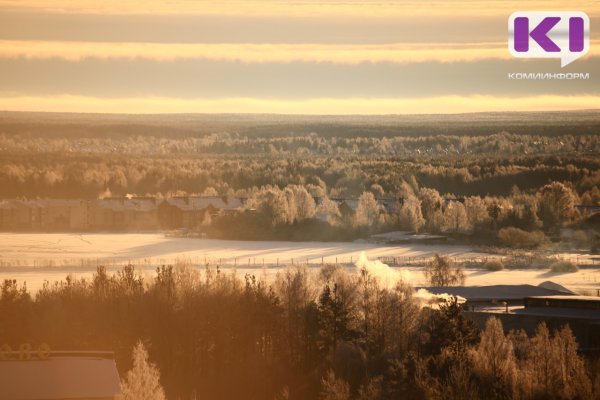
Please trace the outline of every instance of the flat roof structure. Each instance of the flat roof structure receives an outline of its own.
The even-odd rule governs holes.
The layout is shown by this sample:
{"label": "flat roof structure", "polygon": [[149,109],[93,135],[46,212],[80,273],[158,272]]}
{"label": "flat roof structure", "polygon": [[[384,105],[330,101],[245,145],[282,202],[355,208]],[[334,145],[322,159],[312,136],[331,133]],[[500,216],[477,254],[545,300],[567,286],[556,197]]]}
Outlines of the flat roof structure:
{"label": "flat roof structure", "polygon": [[120,393],[120,380],[114,359],[101,356],[88,355],[84,356],[71,355],[67,356],[50,356],[44,359],[33,359],[23,360],[18,357],[13,357],[0,361],[0,400],[16,400],[91,399],[115,399]]}
{"label": "flat roof structure", "polygon": [[590,296],[532,296],[524,299],[524,304],[526,308],[537,308],[554,310],[557,309],[566,309],[574,311],[584,311],[591,315],[597,314],[600,319],[600,297]]}
{"label": "flat roof structure", "polygon": [[470,303],[484,303],[506,301],[508,302],[521,301],[528,297],[539,296],[552,296],[575,297],[580,296],[564,296],[564,292],[560,291],[527,284],[520,285],[501,285],[479,286],[460,286],[438,287],[425,287],[424,289],[434,294],[446,294],[463,297]]}

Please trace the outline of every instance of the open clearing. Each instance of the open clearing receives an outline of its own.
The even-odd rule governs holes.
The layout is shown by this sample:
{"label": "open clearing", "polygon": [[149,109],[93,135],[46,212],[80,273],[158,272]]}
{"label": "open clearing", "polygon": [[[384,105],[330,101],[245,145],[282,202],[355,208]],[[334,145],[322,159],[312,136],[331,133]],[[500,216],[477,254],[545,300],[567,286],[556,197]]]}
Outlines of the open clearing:
{"label": "open clearing", "polygon": [[485,256],[481,253],[474,253],[468,246],[436,245],[409,245],[395,246],[350,242],[288,242],[266,241],[237,241],[171,237],[160,234],[18,234],[2,233],[0,237],[0,265],[9,266],[79,266],[88,262],[110,264],[127,262],[157,264],[173,263],[178,258],[188,259],[196,264],[208,262],[232,265],[272,265],[305,262],[313,263],[330,262],[350,263],[356,260],[361,252],[365,251],[370,258],[383,257],[429,257],[436,252],[459,258]]}
{"label": "open clearing", "polygon": [[[20,282],[26,281],[29,289],[35,293],[46,279],[51,282],[64,279],[68,273],[78,277],[91,277],[97,265],[106,265],[111,272],[130,262],[147,275],[151,275],[157,265],[170,264],[182,259],[202,268],[208,263],[212,265],[221,264],[223,269],[236,270],[239,275],[250,273],[271,276],[288,264],[307,264],[316,269],[322,262],[329,263],[339,262],[349,265],[357,261],[362,251],[371,260],[382,257],[396,257],[400,264],[427,259],[437,252],[458,260],[477,259],[491,255],[475,252],[469,246],[412,244],[394,245],[381,245],[368,243],[324,242],[291,242],[231,241],[169,237],[159,234],[26,234],[0,233],[0,279],[16,279]],[[571,289],[595,294],[600,287],[600,266],[582,269],[575,273],[557,274],[540,269],[497,271],[467,270],[467,285],[511,284],[538,284],[549,279]],[[414,285],[425,285],[421,267],[413,266],[393,268],[404,271]]]}

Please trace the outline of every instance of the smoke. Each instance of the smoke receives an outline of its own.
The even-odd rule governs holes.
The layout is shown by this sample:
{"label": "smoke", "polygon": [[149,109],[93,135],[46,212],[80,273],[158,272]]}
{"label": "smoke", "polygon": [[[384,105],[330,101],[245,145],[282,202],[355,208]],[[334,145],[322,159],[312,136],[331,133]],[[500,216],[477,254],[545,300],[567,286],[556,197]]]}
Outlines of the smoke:
{"label": "smoke", "polygon": [[[386,264],[378,260],[369,260],[364,251],[361,252],[358,260],[355,264],[359,275],[363,269],[368,272],[370,276],[376,279],[380,285],[389,289],[395,287],[399,282],[407,284],[411,283],[411,275],[409,271],[402,269],[395,269],[390,267]],[[454,296],[447,293],[435,294],[428,291],[427,289],[422,288],[414,292],[413,298],[417,301],[421,308],[428,307],[428,308],[437,309],[442,305],[452,301]],[[459,305],[466,302],[466,299],[460,296],[456,296]]]}
{"label": "smoke", "polygon": [[[417,290],[413,296],[417,300],[421,307],[428,307],[434,309],[439,309],[440,305],[447,303],[453,300],[455,296],[445,293],[438,294],[434,294],[423,288]],[[458,304],[464,304],[466,301],[466,299],[460,296],[456,296]]]}
{"label": "smoke", "polygon": [[101,199],[108,198],[112,197],[112,194],[109,188],[107,187],[104,191],[99,193],[98,195],[98,199],[103,200]]}
{"label": "smoke", "polygon": [[409,283],[411,279],[410,272],[405,270],[393,269],[386,264],[378,260],[369,260],[364,251],[362,251],[356,263],[355,262],[359,275],[363,269],[367,271],[369,275],[375,278],[380,285],[389,288],[396,286],[400,282]]}

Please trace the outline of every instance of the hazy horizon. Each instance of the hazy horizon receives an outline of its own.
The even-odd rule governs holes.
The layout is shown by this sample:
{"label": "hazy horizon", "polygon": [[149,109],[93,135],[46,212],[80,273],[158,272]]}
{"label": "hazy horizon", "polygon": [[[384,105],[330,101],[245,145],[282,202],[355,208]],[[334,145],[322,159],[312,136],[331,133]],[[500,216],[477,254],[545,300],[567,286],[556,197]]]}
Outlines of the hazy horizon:
{"label": "hazy horizon", "polygon": [[[0,1],[0,110],[140,114],[169,113],[232,113],[314,115],[446,114],[480,112],[581,110],[600,104],[600,82],[593,72],[600,70],[599,35],[594,28],[600,14],[599,2],[535,2],[491,1],[484,7],[473,1],[437,1],[424,5],[418,2],[327,1],[318,3],[307,1],[274,3],[265,1],[191,2],[150,1],[141,5],[135,2]],[[507,17],[516,10],[582,10],[589,15],[592,27],[590,53],[563,69],[557,60],[514,60],[507,50]],[[589,80],[508,80],[508,72],[590,72]]]}
{"label": "hazy horizon", "polygon": [[313,118],[318,119],[335,118],[339,118],[343,120],[351,120],[354,118],[364,118],[370,120],[393,118],[405,118],[426,116],[433,117],[446,117],[455,118],[463,116],[467,117],[472,116],[507,116],[505,115],[515,116],[526,114],[530,115],[559,114],[592,114],[600,112],[600,108],[590,108],[586,109],[561,109],[557,110],[487,111],[480,111],[445,113],[440,112],[422,113],[392,113],[370,114],[335,114],[325,113],[305,114],[262,112],[154,112],[150,113],[108,112],[97,111],[93,112],[63,111],[39,111],[0,109],[0,114],[13,115],[41,115],[104,116],[133,117],[167,117],[171,116],[214,117],[248,117],[257,118],[262,117],[266,118],[271,117],[296,119],[294,118]]}

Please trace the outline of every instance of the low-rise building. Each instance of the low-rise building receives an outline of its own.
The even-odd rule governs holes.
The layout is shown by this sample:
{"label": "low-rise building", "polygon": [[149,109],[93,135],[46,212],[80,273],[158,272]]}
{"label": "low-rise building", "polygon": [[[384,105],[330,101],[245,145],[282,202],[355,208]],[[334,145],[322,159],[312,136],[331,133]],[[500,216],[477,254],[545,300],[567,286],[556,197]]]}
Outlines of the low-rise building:
{"label": "low-rise building", "polygon": [[159,206],[159,216],[161,228],[169,229],[184,228],[189,229],[200,225],[208,215],[213,216],[222,212],[233,212],[242,210],[245,206],[245,199],[239,198],[226,198],[214,196],[207,197],[191,196],[185,196],[181,197],[173,197],[165,199]]}
{"label": "low-rise building", "polygon": [[583,351],[596,353],[600,352],[600,297],[588,296],[579,296],[555,284],[544,282],[541,286],[525,285],[498,285],[474,287],[457,286],[453,287],[434,287],[424,288],[434,295],[448,294],[464,298],[466,301],[462,306],[466,317],[472,319],[481,329],[485,328],[486,321],[491,317],[495,317],[501,320],[504,329],[507,333],[512,330],[523,330],[529,335],[534,335],[540,323],[545,323],[550,330],[557,330],[568,324]]}
{"label": "low-rise building", "polygon": [[151,230],[159,228],[158,209],[157,199],[152,197],[114,197],[101,199],[90,202],[89,221],[89,226],[94,229],[109,230]]}
{"label": "low-rise building", "polygon": [[91,399],[106,400],[117,399],[121,393],[120,386],[120,381],[113,354],[104,352],[86,352],[82,353],[70,352],[57,353],[53,352],[42,357],[32,356],[25,357],[21,354],[10,354],[4,353],[0,363],[0,398],[15,400],[62,400],[67,399],[78,400]]}
{"label": "low-rise building", "polygon": [[47,199],[28,200],[26,204],[29,208],[31,212],[31,228],[47,231],[57,230],[61,231],[72,230],[86,230],[88,227],[88,219],[87,215],[88,209],[88,205],[86,201],[82,200]]}
{"label": "low-rise building", "polygon": [[10,230],[31,229],[31,209],[26,203],[20,200],[2,200],[0,203],[0,227],[6,230]]}

